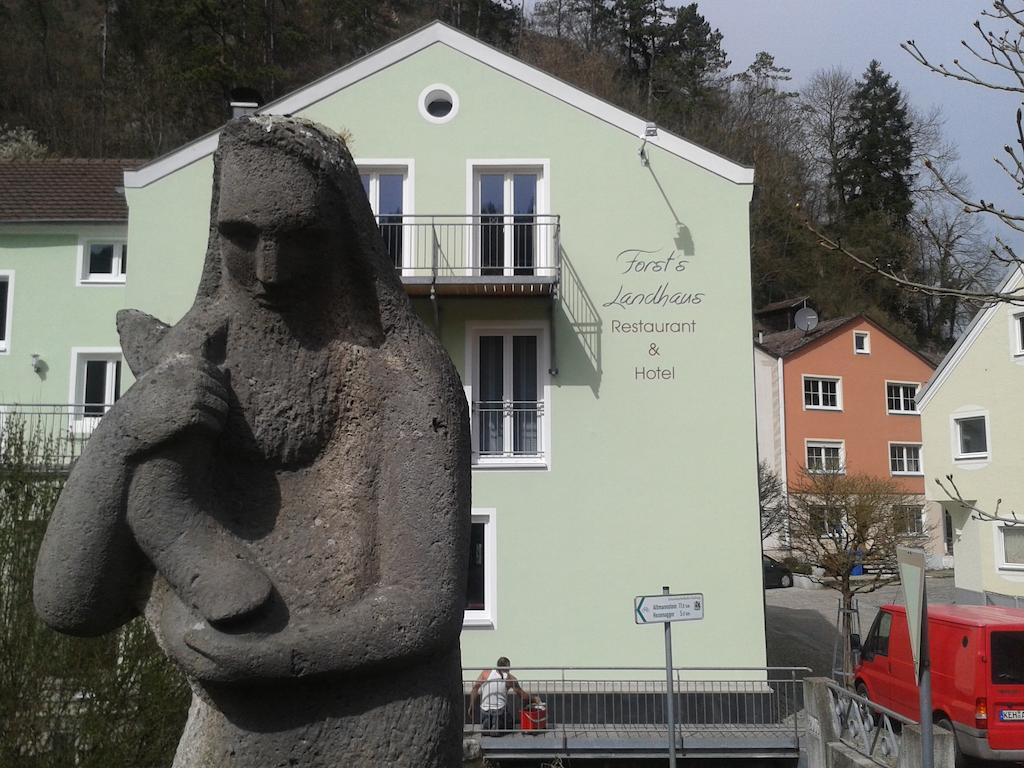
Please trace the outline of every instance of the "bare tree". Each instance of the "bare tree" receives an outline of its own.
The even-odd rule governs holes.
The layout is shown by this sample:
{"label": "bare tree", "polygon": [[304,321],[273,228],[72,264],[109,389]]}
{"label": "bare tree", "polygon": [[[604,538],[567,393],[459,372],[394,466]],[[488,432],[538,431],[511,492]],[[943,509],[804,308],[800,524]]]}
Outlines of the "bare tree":
{"label": "bare tree", "polygon": [[[817,472],[806,472],[800,485],[790,494],[790,545],[794,555],[817,570],[810,578],[839,593],[842,607],[840,629],[843,651],[842,668],[849,681],[852,670],[852,658],[850,652],[851,617],[855,595],[869,593],[898,580],[897,546],[927,534],[921,518],[921,505],[889,479],[862,475],[846,475],[836,468]],[[854,576],[854,570],[863,567],[864,575]]]}
{"label": "bare tree", "polygon": [[816,188],[824,209],[816,214],[834,217],[842,204],[840,171],[846,156],[851,101],[854,90],[854,79],[848,71],[838,67],[817,71],[801,91],[800,104],[804,128],[802,139],[804,154],[813,175]]}
{"label": "bare tree", "polygon": [[758,479],[761,532],[762,542],[773,536],[782,536],[787,533],[788,524],[788,509],[784,484],[779,476],[763,461],[758,461]]}

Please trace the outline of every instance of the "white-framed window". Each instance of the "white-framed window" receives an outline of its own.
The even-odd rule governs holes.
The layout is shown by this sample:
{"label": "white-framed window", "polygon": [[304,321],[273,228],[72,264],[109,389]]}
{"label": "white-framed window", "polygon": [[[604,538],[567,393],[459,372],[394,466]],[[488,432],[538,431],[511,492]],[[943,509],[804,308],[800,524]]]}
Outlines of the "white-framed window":
{"label": "white-framed window", "polygon": [[842,378],[804,375],[803,379],[804,405],[805,409],[842,410]]}
{"label": "white-framed window", "polygon": [[919,536],[924,534],[923,509],[922,505],[899,505],[895,510],[895,519],[896,533],[909,536]]}
{"label": "white-framed window", "polygon": [[358,159],[356,163],[359,169],[361,182],[377,222],[387,250],[397,269],[409,269],[413,267],[413,244],[414,236],[410,226],[412,210],[412,160]]}
{"label": "white-framed window", "polygon": [[988,459],[990,449],[990,437],[987,413],[979,412],[969,412],[954,415],[952,421],[953,426],[952,433],[953,452],[955,460]]}
{"label": "white-framed window", "polygon": [[824,473],[828,472],[845,473],[845,445],[843,441],[807,440],[805,444],[806,456],[806,468],[809,473]]}
{"label": "white-framed window", "polygon": [[1024,525],[1010,525],[1004,524],[997,527],[998,545],[1001,568],[1024,569]]}
{"label": "white-framed window", "polygon": [[497,620],[496,591],[496,542],[497,538],[496,523],[496,511],[492,509],[473,509],[470,542],[470,550],[467,574],[467,600],[463,623],[463,627],[475,627],[496,628]]}
{"label": "white-framed window", "polygon": [[98,423],[100,419],[121,395],[121,381],[122,359],[120,350],[116,348],[72,348],[70,400],[71,422],[77,431],[91,431]]}
{"label": "white-framed window", "polygon": [[417,106],[422,117],[430,123],[442,124],[452,120],[459,112],[459,99],[457,94],[451,87],[441,83],[435,83],[424,88],[419,95]]}
{"label": "white-framed window", "polygon": [[1020,312],[1012,315],[1013,345],[1014,356],[1024,356],[1024,312]]}
{"label": "white-framed window", "polygon": [[13,301],[14,270],[0,270],[0,354],[6,354],[10,352],[10,344]]}
{"label": "white-framed window", "polygon": [[855,354],[865,355],[870,354],[870,334],[866,331],[853,331],[854,349]]}
{"label": "white-framed window", "polygon": [[76,284],[83,285],[124,284],[126,280],[128,257],[127,243],[122,239],[91,238],[80,241],[78,249],[78,268]]}
{"label": "white-framed window", "polygon": [[891,475],[923,475],[923,468],[920,444],[901,444],[889,443],[889,458]]}
{"label": "white-framed window", "polygon": [[473,451],[473,461],[476,466],[515,466],[544,467],[548,466],[549,446],[548,382],[544,362],[547,358],[547,330],[543,325],[519,324],[497,326],[481,325],[467,328],[467,395],[471,408]]}
{"label": "white-framed window", "polygon": [[886,398],[887,412],[891,414],[918,414],[916,399],[919,385],[915,383],[897,382],[886,382]]}
{"label": "white-framed window", "polygon": [[811,505],[808,509],[809,521],[812,531],[816,531],[819,537],[841,536],[843,532],[843,521],[840,513],[824,505]]}
{"label": "white-framed window", "polygon": [[551,225],[544,217],[547,212],[547,161],[535,160],[511,161],[485,161],[469,160],[470,210],[474,220],[472,249],[473,259],[469,273],[484,276],[532,276],[545,269],[550,264],[549,243]]}

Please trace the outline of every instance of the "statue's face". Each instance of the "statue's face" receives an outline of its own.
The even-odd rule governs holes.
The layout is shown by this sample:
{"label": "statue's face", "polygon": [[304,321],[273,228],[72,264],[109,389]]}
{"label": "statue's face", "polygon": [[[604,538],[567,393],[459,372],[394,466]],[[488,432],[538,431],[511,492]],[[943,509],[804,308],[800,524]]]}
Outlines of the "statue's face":
{"label": "statue's face", "polygon": [[223,160],[217,220],[226,285],[232,292],[272,311],[283,312],[312,298],[329,279],[330,258],[339,244],[336,206],[330,204],[334,197],[299,160],[280,152],[268,149],[250,149],[242,153],[231,153]]}

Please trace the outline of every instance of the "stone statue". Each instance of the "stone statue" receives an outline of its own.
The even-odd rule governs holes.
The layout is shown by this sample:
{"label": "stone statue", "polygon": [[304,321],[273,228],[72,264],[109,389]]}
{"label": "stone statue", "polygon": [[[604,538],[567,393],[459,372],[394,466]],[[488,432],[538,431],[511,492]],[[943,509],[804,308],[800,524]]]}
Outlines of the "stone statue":
{"label": "stone statue", "polygon": [[262,116],[233,121],[224,129],[216,155],[209,246],[198,292],[191,310],[172,327],[134,310],[118,314],[122,348],[137,381],[102,419],[69,477],[41,547],[35,578],[36,609],[51,627],[70,634],[95,635],[111,631],[135,615],[144,614],[162,649],[187,676],[194,698],[173,768],[300,766],[454,766],[461,763],[462,695],[459,646],[470,522],[469,410],[459,379],[445,351],[415,316],[384,247],[350,156],[341,139],[307,120]]}

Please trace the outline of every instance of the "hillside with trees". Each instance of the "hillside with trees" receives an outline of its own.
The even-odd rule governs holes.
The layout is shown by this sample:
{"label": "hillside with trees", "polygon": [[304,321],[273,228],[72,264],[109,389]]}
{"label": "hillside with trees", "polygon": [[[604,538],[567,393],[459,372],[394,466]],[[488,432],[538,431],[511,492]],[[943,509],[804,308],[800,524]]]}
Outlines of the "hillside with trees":
{"label": "hillside with trees", "polygon": [[941,114],[919,111],[878,61],[865,61],[861,75],[836,69],[817,73],[797,91],[787,68],[766,51],[736,75],[722,34],[708,24],[696,2],[671,8],[661,0],[542,0],[530,6],[521,0],[132,0],[0,0],[0,156],[155,157],[220,126],[227,117],[230,93],[244,87],[271,101],[437,18],[680,135],[757,169],[752,217],[754,306],[798,295],[810,295],[826,317],[865,311],[920,348],[936,352],[948,347],[976,307],[958,298],[907,294],[846,259],[823,252],[806,222],[865,258],[917,282],[972,291],[989,287],[1001,271],[990,253],[987,234],[944,195],[924,165],[931,162],[952,184],[962,186],[954,151],[943,141]]}

